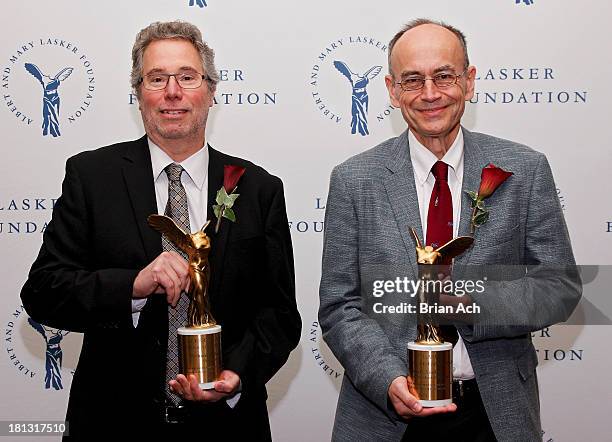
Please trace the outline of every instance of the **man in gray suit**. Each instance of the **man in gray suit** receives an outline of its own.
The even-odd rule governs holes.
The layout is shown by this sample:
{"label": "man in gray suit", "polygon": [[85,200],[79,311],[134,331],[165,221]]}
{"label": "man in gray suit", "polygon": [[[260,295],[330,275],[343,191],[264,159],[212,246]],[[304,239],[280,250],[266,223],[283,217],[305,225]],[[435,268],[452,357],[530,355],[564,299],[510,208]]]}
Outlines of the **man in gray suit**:
{"label": "man in gray suit", "polygon": [[[544,155],[526,147],[509,141],[469,131],[459,125],[467,101],[473,97],[476,69],[469,65],[465,36],[458,30],[446,24],[419,19],[405,26],[389,43],[389,74],[385,79],[393,106],[400,108],[409,128],[397,138],[392,138],[336,167],[332,173],[326,213],[319,317],[325,340],[345,369],[332,436],[333,441],[352,441],[435,440],[451,437],[453,441],[541,441],[541,431],[536,373],[537,357],[529,333],[569,318],[581,295],[581,282],[574,272],[574,259],[550,168]],[[458,340],[453,350],[453,405],[424,409],[409,391],[407,381],[406,344],[416,338],[416,319],[414,314],[394,314],[380,305],[395,306],[412,299],[403,293],[373,293],[373,282],[407,276],[417,280],[416,252],[408,229],[413,225],[422,239],[427,238],[439,220],[431,216],[439,198],[430,198],[436,187],[444,185],[452,197],[447,225],[452,227],[452,236],[470,235],[471,201],[466,191],[478,191],[482,169],[491,163],[513,173],[487,201],[490,219],[475,231],[473,247],[454,261],[453,280],[460,268],[472,269],[476,266],[502,265],[520,269],[512,280],[486,282],[484,291],[460,297],[446,297],[445,301],[480,306],[481,314],[468,324],[457,323]],[[445,175],[433,174],[440,162]]]}

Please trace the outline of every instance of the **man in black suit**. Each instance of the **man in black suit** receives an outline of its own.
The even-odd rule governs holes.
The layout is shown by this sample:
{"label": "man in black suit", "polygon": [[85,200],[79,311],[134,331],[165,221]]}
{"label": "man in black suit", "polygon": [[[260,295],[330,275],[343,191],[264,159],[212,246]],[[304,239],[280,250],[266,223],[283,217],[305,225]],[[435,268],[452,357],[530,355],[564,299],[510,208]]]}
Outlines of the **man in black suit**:
{"label": "man in black suit", "polygon": [[[78,154],[67,161],[63,190],[43,239],[43,245],[20,295],[27,312],[34,320],[50,326],[84,333],[83,347],[72,384],[67,414],[70,439],[90,440],[108,432],[126,431],[142,434],[156,428],[172,434],[203,435],[231,440],[270,440],[265,383],[277,372],[299,340],[301,323],[296,305],[292,248],[281,181],[253,163],[218,152],[205,142],[205,127],[218,79],[213,52],[203,41],[198,28],[186,22],[153,23],[138,34],[132,53],[132,84],[139,100],[146,137]],[[211,278],[209,289],[213,316],[222,325],[223,371],[213,390],[201,390],[195,378],[181,375],[166,381],[166,357],[169,337],[174,340],[174,330],[169,331],[169,314],[186,295],[189,282],[187,263],[177,252],[162,251],[162,237],[147,225],[148,214],[164,213],[171,190],[169,167],[178,167],[179,185],[186,196],[191,231],[197,230],[209,219],[217,224],[212,208],[217,190],[222,186],[226,164],[246,168],[239,182],[240,194],[234,205],[235,222],[222,218],[218,232],[208,229],[212,244],[210,256]]]}

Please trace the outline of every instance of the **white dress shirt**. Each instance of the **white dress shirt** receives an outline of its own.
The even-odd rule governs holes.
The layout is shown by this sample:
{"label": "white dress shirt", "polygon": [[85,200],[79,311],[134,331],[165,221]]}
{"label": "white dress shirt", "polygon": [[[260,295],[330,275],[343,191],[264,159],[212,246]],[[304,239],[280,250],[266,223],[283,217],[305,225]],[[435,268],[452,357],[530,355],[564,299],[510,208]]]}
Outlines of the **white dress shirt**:
{"label": "white dress shirt", "polygon": [[[438,161],[437,157],[417,140],[413,133],[409,130],[408,134],[410,155],[414,173],[416,190],[420,213],[421,223],[423,228],[424,242],[427,232],[427,221],[430,197],[435,183],[435,178],[431,170],[434,164]],[[464,163],[464,145],[462,129],[460,129],[456,138],[449,149],[441,160],[448,165],[448,183],[452,197],[453,209],[453,237],[458,236],[461,208],[461,197]],[[460,335],[453,349],[453,378],[467,380],[475,377],[471,363],[464,343]]]}

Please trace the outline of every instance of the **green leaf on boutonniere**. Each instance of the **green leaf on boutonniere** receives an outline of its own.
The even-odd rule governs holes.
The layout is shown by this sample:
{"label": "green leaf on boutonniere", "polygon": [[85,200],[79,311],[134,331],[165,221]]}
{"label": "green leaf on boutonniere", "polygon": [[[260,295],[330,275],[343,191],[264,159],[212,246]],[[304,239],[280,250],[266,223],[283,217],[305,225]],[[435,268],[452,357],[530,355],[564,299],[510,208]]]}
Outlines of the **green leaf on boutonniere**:
{"label": "green leaf on boutonniere", "polygon": [[236,200],[239,196],[239,194],[232,194],[234,193],[227,195],[227,197],[224,202],[224,204],[228,209],[232,207],[233,207],[234,204]]}
{"label": "green leaf on boutonniere", "polygon": [[484,211],[485,209],[484,201],[482,200],[478,200],[476,203],[476,207]]}
{"label": "green leaf on boutonniere", "polygon": [[237,221],[236,220],[235,214],[233,210],[231,208],[227,207],[226,208],[224,211],[224,212],[223,216],[233,222]]}
{"label": "green leaf on boutonniere", "polygon": [[219,205],[213,205],[213,209],[215,217],[219,219],[220,207]]}
{"label": "green leaf on boutonniere", "polygon": [[227,208],[231,208],[234,204],[236,200],[239,196],[239,194],[227,194],[226,190],[223,187],[217,192],[216,201],[220,206],[224,206]]}
{"label": "green leaf on boutonniere", "polygon": [[489,212],[487,211],[480,211],[474,216],[473,220],[473,224],[478,227],[486,223],[489,217]]}
{"label": "green leaf on boutonniere", "polygon": [[469,190],[465,192],[469,195],[469,196],[472,201],[476,201],[478,196],[476,192]]}
{"label": "green leaf on boutonniere", "polygon": [[224,188],[222,186],[217,193],[216,198],[216,200],[217,204],[222,205],[223,205],[226,200],[228,197],[228,196]]}

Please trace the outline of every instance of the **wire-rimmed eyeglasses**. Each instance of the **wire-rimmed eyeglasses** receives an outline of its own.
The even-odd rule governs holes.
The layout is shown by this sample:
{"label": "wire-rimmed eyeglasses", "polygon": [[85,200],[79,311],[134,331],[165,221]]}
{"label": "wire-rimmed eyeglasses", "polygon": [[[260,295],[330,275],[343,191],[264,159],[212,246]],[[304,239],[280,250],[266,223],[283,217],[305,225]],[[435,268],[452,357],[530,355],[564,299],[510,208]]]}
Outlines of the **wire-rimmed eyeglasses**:
{"label": "wire-rimmed eyeglasses", "polygon": [[406,77],[400,81],[394,83],[400,86],[403,91],[415,91],[423,88],[427,80],[431,80],[437,87],[442,89],[450,87],[456,84],[459,78],[463,76],[467,72],[467,68],[461,74],[457,75],[453,73],[445,72],[439,73],[430,78],[428,78],[421,76],[410,76]]}
{"label": "wire-rimmed eyeglasses", "polygon": [[141,77],[140,81],[145,89],[153,91],[157,91],[165,89],[168,83],[170,77],[174,77],[179,86],[184,89],[196,89],[200,87],[204,80],[209,80],[209,77],[196,71],[184,71],[177,73],[166,73],[156,72],[147,74],[143,77]]}

